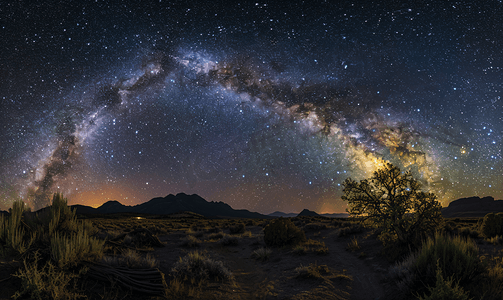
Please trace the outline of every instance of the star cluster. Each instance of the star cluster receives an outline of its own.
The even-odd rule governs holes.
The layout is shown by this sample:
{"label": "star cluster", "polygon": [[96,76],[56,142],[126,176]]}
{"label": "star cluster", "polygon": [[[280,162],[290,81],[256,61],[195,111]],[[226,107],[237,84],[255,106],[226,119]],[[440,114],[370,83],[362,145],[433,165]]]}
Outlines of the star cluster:
{"label": "star cluster", "polygon": [[498,17],[503,11],[501,1],[424,1],[412,4],[405,1],[376,3],[370,1],[296,2],[284,6],[275,2],[219,3],[196,1],[127,1],[117,4],[107,0],[84,3],[67,1],[33,4],[9,1],[0,5],[2,20],[0,29],[5,42],[1,45],[0,174],[0,208],[6,209],[17,196],[27,200],[35,209],[44,206],[53,192],[61,191],[74,203],[96,206],[113,199],[131,206],[168,193],[196,193],[211,201],[224,201],[232,206],[260,212],[314,210],[320,212],[343,212],[346,204],[341,201],[341,183],[348,177],[362,180],[387,161],[412,172],[426,190],[435,192],[444,205],[455,199],[476,195],[503,198],[503,101],[503,58],[501,54],[503,26]]}

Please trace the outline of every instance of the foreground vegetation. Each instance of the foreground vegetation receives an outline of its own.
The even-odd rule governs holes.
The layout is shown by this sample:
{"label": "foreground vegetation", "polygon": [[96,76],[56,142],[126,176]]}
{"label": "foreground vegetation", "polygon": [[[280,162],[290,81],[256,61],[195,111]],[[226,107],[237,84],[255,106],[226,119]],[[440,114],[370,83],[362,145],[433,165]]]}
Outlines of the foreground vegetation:
{"label": "foreground vegetation", "polygon": [[489,215],[482,219],[454,219],[442,220],[434,233],[424,237],[419,245],[399,242],[395,244],[396,251],[390,251],[389,244],[383,244],[383,228],[358,219],[333,219],[318,217],[279,218],[270,220],[210,219],[191,213],[162,216],[113,215],[109,216],[76,216],[61,195],[55,194],[51,207],[35,214],[26,210],[22,202],[15,202],[9,214],[0,216],[0,287],[3,299],[276,299],[365,299],[369,295],[379,296],[383,299],[503,299],[503,243],[500,215]]}

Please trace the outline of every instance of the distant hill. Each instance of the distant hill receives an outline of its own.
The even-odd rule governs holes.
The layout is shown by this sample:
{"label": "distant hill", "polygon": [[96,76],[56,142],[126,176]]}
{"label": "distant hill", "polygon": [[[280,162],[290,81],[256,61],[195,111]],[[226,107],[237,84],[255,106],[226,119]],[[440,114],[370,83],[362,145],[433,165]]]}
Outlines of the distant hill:
{"label": "distant hill", "polygon": [[478,197],[471,197],[458,199],[451,202],[448,207],[442,209],[442,215],[445,217],[483,217],[487,214],[493,212],[503,212],[503,200],[494,200],[494,198],[490,196],[482,198]]}
{"label": "distant hill", "polygon": [[192,212],[210,218],[269,218],[268,216],[246,210],[236,210],[227,204],[222,202],[209,202],[196,194],[190,195],[180,193],[176,195],[171,194],[165,197],[160,197],[154,198],[147,202],[133,206],[126,206],[117,201],[109,201],[97,208],[81,205],[74,205],[71,207],[76,209],[78,214],[104,214],[129,213],[166,215],[181,212]]}
{"label": "distant hill", "polygon": [[309,209],[305,209],[303,210],[297,215],[298,217],[307,216],[311,216],[315,217],[320,216],[320,215],[313,211],[307,210]]}

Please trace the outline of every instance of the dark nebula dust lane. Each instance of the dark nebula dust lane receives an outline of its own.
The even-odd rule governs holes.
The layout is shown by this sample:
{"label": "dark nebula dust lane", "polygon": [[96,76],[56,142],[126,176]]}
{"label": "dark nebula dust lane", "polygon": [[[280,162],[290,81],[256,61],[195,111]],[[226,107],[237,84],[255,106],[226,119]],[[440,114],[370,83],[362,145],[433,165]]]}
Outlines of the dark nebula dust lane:
{"label": "dark nebula dust lane", "polygon": [[435,192],[444,205],[455,199],[476,195],[503,198],[503,160],[502,156],[503,114],[501,95],[503,88],[503,61],[500,51],[503,40],[503,28],[496,16],[503,11],[501,1],[438,2],[428,1],[420,5],[403,2],[374,6],[368,2],[294,3],[287,7],[271,3],[230,3],[222,6],[200,2],[112,3],[104,1],[91,4],[68,5],[7,3],[0,6],[7,18],[1,28],[6,38],[1,50],[0,171],[0,208],[5,209],[19,196],[35,209],[48,205],[51,193],[61,191],[73,202],[96,206],[113,199],[131,206],[168,193],[196,193],[211,201],[224,201],[232,206],[267,213],[275,211],[299,211],[306,208],[320,212],[343,212],[346,204],[341,201],[341,183],[348,177],[362,180],[387,161],[413,173],[428,191]]}

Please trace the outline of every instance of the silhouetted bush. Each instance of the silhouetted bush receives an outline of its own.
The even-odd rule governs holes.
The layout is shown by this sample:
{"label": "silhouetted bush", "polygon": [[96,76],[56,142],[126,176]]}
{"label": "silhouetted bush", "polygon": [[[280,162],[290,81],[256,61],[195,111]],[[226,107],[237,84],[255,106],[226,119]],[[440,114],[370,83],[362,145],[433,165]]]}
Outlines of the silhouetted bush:
{"label": "silhouetted bush", "polygon": [[293,224],[292,220],[285,218],[279,218],[274,220],[270,223],[264,228],[264,242],[269,246],[275,246],[296,245],[307,240],[304,232],[299,228]]}
{"label": "silhouetted bush", "polygon": [[482,222],[481,227],[481,231],[483,235],[487,238],[491,238],[497,235],[503,235],[503,214],[499,213],[498,214],[490,213],[486,215],[485,215]]}
{"label": "silhouetted bush", "polygon": [[221,261],[216,261],[209,258],[203,253],[195,251],[189,253],[184,257],[179,259],[178,263],[175,263],[171,271],[175,278],[184,281],[189,281],[194,280],[197,282],[208,279],[219,280],[231,280],[233,277],[232,273],[225,267]]}
{"label": "silhouetted bush", "polygon": [[240,234],[245,232],[245,225],[242,223],[238,223],[238,224],[230,226],[229,229],[231,234]]}
{"label": "silhouetted bush", "polygon": [[220,244],[224,246],[235,246],[239,244],[239,240],[237,236],[233,236],[225,234],[224,234],[220,241]]}
{"label": "silhouetted bush", "polygon": [[458,236],[452,237],[436,234],[434,238],[429,238],[423,245],[412,267],[417,276],[416,278],[420,278],[422,286],[431,287],[436,285],[437,272],[436,269],[439,269],[443,277],[458,283],[464,287],[473,283],[475,279],[485,271],[485,268],[478,256],[478,247],[471,241]]}
{"label": "silhouetted bush", "polygon": [[435,286],[428,287],[429,296],[421,297],[417,298],[420,300],[469,300],[468,295],[459,284],[452,279],[445,279],[440,268],[437,263],[436,276],[436,281]]}

